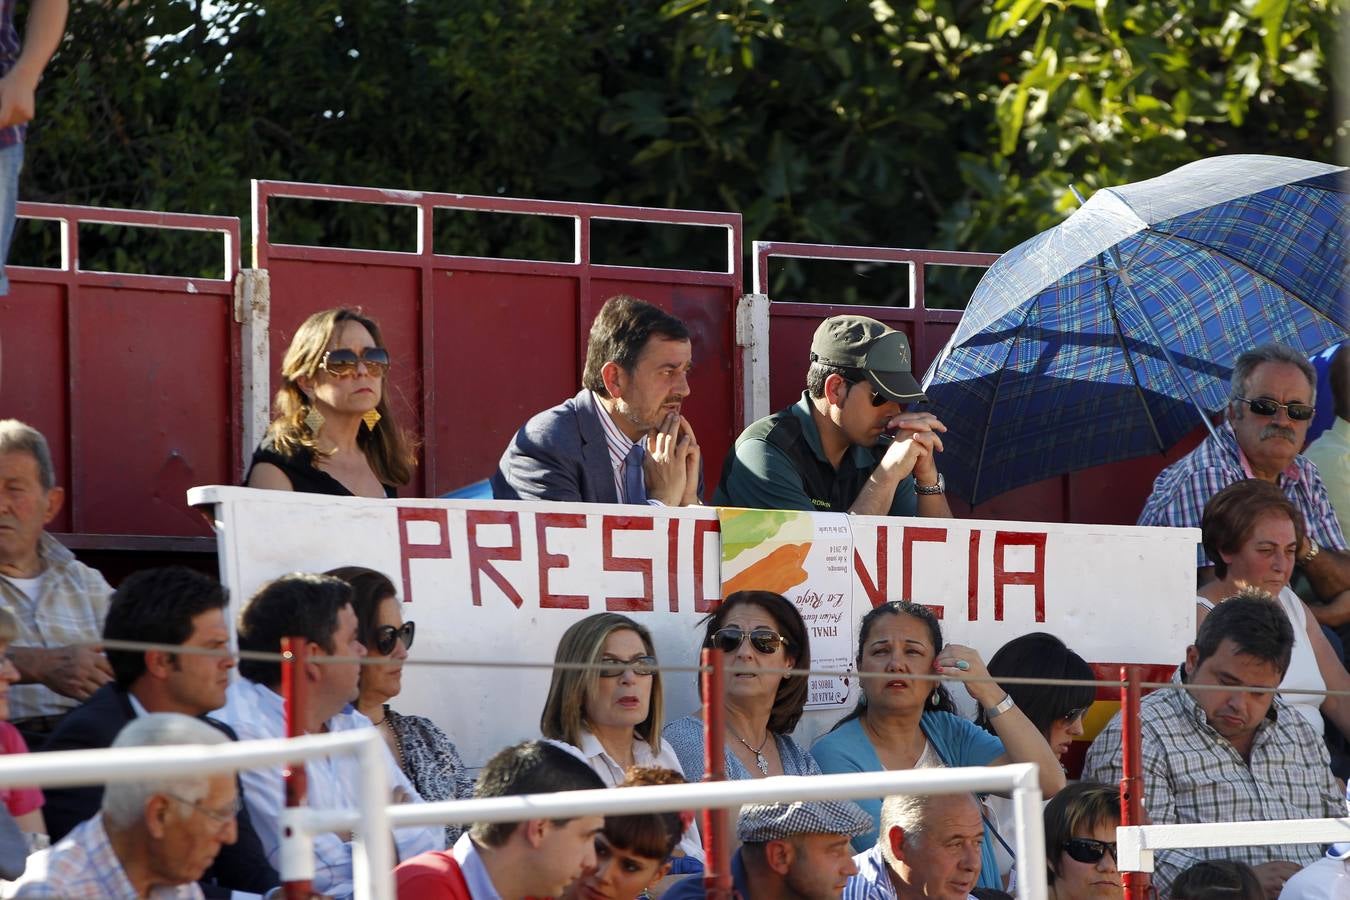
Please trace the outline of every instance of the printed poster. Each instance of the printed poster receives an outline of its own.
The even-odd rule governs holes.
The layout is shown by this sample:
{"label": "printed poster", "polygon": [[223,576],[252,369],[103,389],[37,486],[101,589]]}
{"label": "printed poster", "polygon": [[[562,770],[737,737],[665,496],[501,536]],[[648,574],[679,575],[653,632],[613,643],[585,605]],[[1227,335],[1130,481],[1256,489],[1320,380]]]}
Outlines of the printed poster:
{"label": "printed poster", "polygon": [[[746,589],[769,590],[783,595],[797,605],[809,634],[812,669],[851,670],[854,663],[852,540],[849,518],[846,514],[719,508],[722,555],[722,597]],[[811,676],[806,709],[840,709],[848,703],[848,678]]]}

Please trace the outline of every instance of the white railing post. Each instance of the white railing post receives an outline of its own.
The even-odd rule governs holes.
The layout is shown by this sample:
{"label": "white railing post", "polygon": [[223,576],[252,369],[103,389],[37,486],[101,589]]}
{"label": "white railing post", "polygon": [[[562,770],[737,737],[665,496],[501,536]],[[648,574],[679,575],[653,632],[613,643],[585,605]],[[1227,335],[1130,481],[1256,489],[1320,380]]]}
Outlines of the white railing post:
{"label": "white railing post", "polygon": [[388,809],[391,794],[385,758],[387,751],[377,729],[371,728],[366,733],[369,739],[359,750],[362,777],[360,787],[361,823],[354,833],[352,854],[354,886],[368,885],[370,900],[394,900],[394,882],[392,871],[396,862],[392,854]]}
{"label": "white railing post", "polygon": [[1017,900],[1038,900],[1047,896],[1047,867],[1040,862],[1047,859],[1043,827],[1042,794],[1039,783],[1039,766],[1027,763],[1028,767],[1021,776],[1014,788],[1012,797],[1018,825],[1015,832],[1015,846],[1017,860],[1031,862],[1017,866]]}
{"label": "white railing post", "polygon": [[243,471],[247,471],[254,450],[263,439],[270,420],[270,276],[266,269],[242,268],[235,280],[235,322],[241,326],[240,349],[243,436],[241,446]]}
{"label": "white railing post", "polygon": [[769,337],[770,331],[769,300],[766,294],[752,293],[741,297],[737,304],[735,333],[737,346],[742,357],[743,395],[743,421],[737,426],[743,428],[755,421],[770,414],[769,373]]}

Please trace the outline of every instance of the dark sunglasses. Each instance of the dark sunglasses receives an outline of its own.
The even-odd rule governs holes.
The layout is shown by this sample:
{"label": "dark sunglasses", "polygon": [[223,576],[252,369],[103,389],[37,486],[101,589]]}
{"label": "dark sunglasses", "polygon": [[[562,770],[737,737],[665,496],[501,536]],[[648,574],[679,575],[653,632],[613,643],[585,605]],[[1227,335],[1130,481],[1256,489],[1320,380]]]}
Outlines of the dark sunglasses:
{"label": "dark sunglasses", "polygon": [[1298,421],[1306,421],[1312,418],[1316,409],[1310,405],[1299,403],[1282,403],[1266,398],[1250,399],[1236,396],[1234,399],[1248,404],[1253,413],[1265,417],[1274,417],[1279,409],[1285,409],[1290,420]]}
{"label": "dark sunglasses", "polygon": [[866,382],[862,379],[856,380],[848,381],[849,387],[860,384],[865,384],[870,394],[870,402],[873,407],[880,407],[891,400],[879,392],[871,390],[870,382]]}
{"label": "dark sunglasses", "polygon": [[1085,706],[1071,709],[1061,716],[1059,718],[1063,721],[1070,723],[1080,720],[1084,717],[1089,708]]}
{"label": "dark sunglasses", "polygon": [[399,628],[389,625],[378,626],[374,633],[374,645],[379,654],[387,656],[393,652],[397,641],[401,640],[406,650],[410,649],[413,643],[415,634],[415,622],[407,621]]}
{"label": "dark sunglasses", "polygon": [[356,374],[360,363],[364,363],[368,373],[381,378],[390,367],[390,357],[387,349],[378,347],[367,348],[359,357],[354,351],[346,349],[338,349],[325,352],[320,364],[322,368],[334,377],[343,377]]}
{"label": "dark sunglasses", "polygon": [[630,668],[636,676],[650,676],[654,674],[658,665],[656,657],[648,655],[642,655],[629,660],[623,660],[615,658],[602,658],[598,674],[602,678],[615,678],[619,677]]}
{"label": "dark sunglasses", "polygon": [[787,639],[768,628],[756,628],[748,632],[736,626],[720,628],[709,637],[708,645],[727,654],[736,652],[748,638],[756,651],[762,654],[771,654],[780,647],[788,644]]}
{"label": "dark sunglasses", "polygon": [[1106,852],[1110,852],[1113,860],[1118,860],[1117,843],[1085,838],[1074,838],[1066,841],[1063,845],[1063,850],[1075,861],[1086,864],[1094,864],[1100,861]]}

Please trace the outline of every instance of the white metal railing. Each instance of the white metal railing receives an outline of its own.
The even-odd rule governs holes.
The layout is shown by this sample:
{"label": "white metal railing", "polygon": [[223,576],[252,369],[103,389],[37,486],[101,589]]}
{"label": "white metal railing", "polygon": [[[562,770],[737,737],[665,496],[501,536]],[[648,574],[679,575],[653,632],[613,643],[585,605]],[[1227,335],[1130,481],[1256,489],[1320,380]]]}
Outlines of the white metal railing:
{"label": "white metal railing", "polygon": [[[234,742],[222,745],[184,745],[77,750],[0,757],[0,788],[19,785],[72,786],[215,774],[286,764],[330,755],[349,754],[361,756],[362,781],[358,788],[358,809],[345,829],[353,832],[353,873],[358,897],[385,900],[393,898],[393,856],[389,838],[388,801],[390,794],[384,756],[387,751],[376,728],[294,738]],[[284,881],[312,879],[315,869],[311,831],[296,827],[283,842],[280,874]],[[282,813],[282,834],[292,818],[307,811],[304,806]]]}
{"label": "white metal railing", "polygon": [[1117,827],[1118,850],[1117,865],[1121,871],[1154,872],[1154,852],[1158,850],[1232,846],[1350,842],[1350,818],[1325,818],[1321,819],[1276,820],[1219,823],[1167,824]]}
{"label": "white metal railing", "polygon": [[[1015,814],[1015,849],[1018,859],[1045,859],[1039,767],[1031,762],[992,767],[975,767],[810,776],[779,776],[765,779],[606,789],[393,806],[386,811],[390,827],[425,826],[473,822],[510,822],[538,818],[569,818],[581,816],[733,807],[752,802],[867,798],[895,794],[938,794],[1011,790]],[[352,829],[361,824],[355,811],[304,809],[289,823],[312,834]],[[1018,900],[1044,900],[1047,891],[1045,866],[1027,865],[1017,884]]]}

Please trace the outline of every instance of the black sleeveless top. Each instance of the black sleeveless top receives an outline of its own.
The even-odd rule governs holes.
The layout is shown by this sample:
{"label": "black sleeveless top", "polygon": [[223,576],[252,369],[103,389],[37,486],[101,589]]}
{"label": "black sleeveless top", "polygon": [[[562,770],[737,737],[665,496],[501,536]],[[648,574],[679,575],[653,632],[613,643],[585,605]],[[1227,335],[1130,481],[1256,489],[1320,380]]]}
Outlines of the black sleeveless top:
{"label": "black sleeveless top", "polygon": [[[294,491],[339,496],[354,496],[348,488],[328,473],[313,464],[313,452],[304,447],[294,455],[285,455],[278,451],[269,436],[254,452],[245,481],[247,485],[253,467],[260,463],[269,463],[279,468],[290,481]],[[383,485],[387,498],[395,498],[397,494],[396,487]]]}

